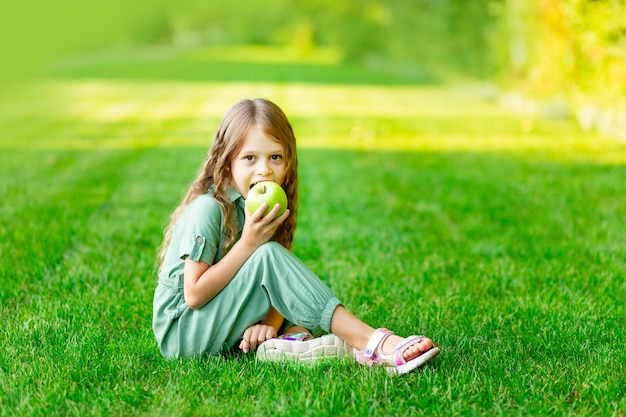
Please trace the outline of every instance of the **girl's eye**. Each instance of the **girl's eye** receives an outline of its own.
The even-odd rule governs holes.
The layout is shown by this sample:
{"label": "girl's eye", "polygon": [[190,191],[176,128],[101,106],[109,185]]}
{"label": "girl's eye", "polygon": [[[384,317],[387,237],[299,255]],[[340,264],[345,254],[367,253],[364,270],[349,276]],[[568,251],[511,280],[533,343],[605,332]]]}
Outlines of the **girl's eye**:
{"label": "girl's eye", "polygon": [[254,160],[254,156],[250,155],[248,155],[244,157],[245,160],[250,161]]}
{"label": "girl's eye", "polygon": [[282,156],[280,155],[272,155],[271,159],[274,160],[278,160],[282,159]]}

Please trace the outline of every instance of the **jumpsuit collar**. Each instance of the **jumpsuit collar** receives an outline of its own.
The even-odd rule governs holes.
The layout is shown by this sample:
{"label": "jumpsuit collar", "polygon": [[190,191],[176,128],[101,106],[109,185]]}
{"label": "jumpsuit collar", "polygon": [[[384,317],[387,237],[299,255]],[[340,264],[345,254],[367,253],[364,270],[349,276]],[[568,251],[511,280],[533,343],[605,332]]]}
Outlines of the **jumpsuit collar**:
{"label": "jumpsuit collar", "polygon": [[[235,204],[241,211],[243,214],[245,205],[245,201],[241,194],[233,187],[229,185],[226,189],[226,194],[229,200]],[[216,187],[213,183],[209,188],[209,192],[211,195],[215,195]]]}
{"label": "jumpsuit collar", "polygon": [[229,186],[226,191],[226,193],[230,201],[235,203],[237,206],[243,210],[245,205],[245,201],[244,199],[238,191],[231,186]]}

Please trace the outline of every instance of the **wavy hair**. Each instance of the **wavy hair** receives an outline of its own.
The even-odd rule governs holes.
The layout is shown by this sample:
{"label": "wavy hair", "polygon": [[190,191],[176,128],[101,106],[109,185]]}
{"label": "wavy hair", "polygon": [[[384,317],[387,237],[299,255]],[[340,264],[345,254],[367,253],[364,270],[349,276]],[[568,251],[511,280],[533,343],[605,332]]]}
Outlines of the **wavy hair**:
{"label": "wavy hair", "polygon": [[235,204],[229,200],[226,192],[231,180],[230,166],[233,160],[243,147],[243,143],[248,133],[255,127],[262,129],[266,134],[274,138],[283,146],[286,169],[282,186],[288,198],[290,215],[277,229],[272,239],[291,251],[296,226],[298,199],[298,190],[296,140],[292,127],[286,116],[278,106],[267,99],[257,98],[240,100],[226,112],[205,160],[187,193],[170,217],[170,221],[164,232],[164,239],[159,252],[159,262],[161,266],[172,238],[174,224],[188,205],[197,197],[208,192],[211,186],[215,185],[215,198],[224,212],[225,252],[231,248],[237,237],[237,217]]}

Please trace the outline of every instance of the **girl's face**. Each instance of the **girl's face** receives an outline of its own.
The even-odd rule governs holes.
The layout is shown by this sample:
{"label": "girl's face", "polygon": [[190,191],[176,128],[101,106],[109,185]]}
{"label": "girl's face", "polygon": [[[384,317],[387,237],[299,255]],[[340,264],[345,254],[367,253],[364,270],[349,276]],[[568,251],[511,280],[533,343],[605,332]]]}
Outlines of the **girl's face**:
{"label": "girl's face", "polygon": [[245,199],[250,188],[257,183],[263,181],[273,181],[282,185],[285,176],[286,166],[284,147],[274,138],[268,135],[257,127],[254,127],[245,138],[241,149],[231,162],[231,184]]}

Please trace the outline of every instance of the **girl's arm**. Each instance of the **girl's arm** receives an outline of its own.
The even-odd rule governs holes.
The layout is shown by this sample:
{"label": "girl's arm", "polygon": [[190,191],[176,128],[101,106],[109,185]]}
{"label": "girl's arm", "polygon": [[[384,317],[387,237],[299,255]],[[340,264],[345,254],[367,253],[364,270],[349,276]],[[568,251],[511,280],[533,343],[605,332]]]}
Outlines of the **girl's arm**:
{"label": "girl's arm", "polygon": [[241,237],[221,260],[210,266],[204,262],[196,262],[186,257],[184,271],[184,295],[186,304],[193,309],[201,308],[214,298],[232,279],[246,261],[259,246],[269,241],[278,227],[288,216],[291,211],[287,210],[282,215],[274,219],[281,206],[277,204],[266,216],[261,217],[267,207],[264,202],[265,208],[261,207],[251,216],[246,208],[246,218]]}

